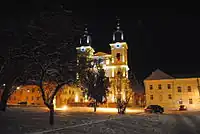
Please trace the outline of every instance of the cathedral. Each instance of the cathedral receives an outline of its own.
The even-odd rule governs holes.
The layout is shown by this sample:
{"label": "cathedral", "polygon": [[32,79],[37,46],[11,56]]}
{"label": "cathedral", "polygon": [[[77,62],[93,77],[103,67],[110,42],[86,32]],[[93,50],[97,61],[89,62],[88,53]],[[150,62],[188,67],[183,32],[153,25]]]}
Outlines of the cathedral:
{"label": "cathedral", "polygon": [[93,60],[97,59],[101,59],[101,63],[106,74],[106,77],[108,77],[111,84],[109,91],[108,97],[107,99],[109,103],[114,103],[118,100],[116,99],[119,98],[123,100],[125,100],[128,93],[131,89],[129,88],[128,71],[129,70],[128,63],[128,53],[127,55],[128,50],[128,46],[126,42],[124,40],[124,36],[123,32],[120,28],[120,24],[118,19],[117,22],[116,30],[113,32],[112,43],[109,44],[111,52],[108,54],[109,53],[99,52],[95,52],[95,51],[92,47],[92,37],[90,36],[86,27],[83,35],[80,39],[80,42],[79,47],[76,48],[78,53],[90,52],[87,54],[88,58],[92,58]]}

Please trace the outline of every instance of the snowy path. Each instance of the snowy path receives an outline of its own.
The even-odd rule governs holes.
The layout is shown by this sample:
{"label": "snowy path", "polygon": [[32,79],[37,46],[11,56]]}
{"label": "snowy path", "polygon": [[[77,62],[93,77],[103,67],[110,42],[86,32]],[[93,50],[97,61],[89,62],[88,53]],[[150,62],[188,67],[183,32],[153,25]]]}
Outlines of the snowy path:
{"label": "snowy path", "polygon": [[79,127],[75,127],[66,129],[63,129],[59,131],[54,131],[46,133],[49,134],[63,134],[67,133],[74,134],[85,134],[83,133],[90,134],[133,134],[131,133],[138,134],[200,134],[199,123],[200,125],[200,113],[196,115],[194,114],[169,114],[171,115],[163,114],[164,115],[156,114],[150,114],[130,115],[126,115],[123,117],[119,119],[112,120],[108,120],[103,122],[100,122],[96,124],[92,124]]}
{"label": "snowy path", "polygon": [[4,113],[0,113],[0,120],[1,118],[0,127],[0,133],[5,134],[20,134],[40,132],[38,134],[46,133],[47,134],[63,134],[67,133],[74,134],[200,134],[200,112],[178,112],[167,114],[147,114],[143,113],[139,114],[131,114],[133,115],[127,114],[126,115],[108,114],[82,113],[76,112],[72,113],[68,112],[57,112],[55,115],[55,126],[51,127],[48,123],[48,113],[42,110],[37,110],[37,112],[32,109],[25,110],[27,109],[20,110],[22,109],[12,109]]}

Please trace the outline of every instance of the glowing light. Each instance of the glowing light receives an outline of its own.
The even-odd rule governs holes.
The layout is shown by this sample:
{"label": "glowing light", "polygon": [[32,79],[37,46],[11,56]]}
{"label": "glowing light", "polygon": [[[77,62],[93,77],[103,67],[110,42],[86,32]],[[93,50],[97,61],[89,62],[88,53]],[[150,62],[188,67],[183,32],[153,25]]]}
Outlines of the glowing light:
{"label": "glowing light", "polygon": [[115,102],[115,98],[113,93],[112,96],[112,102]]}
{"label": "glowing light", "polygon": [[128,71],[129,69],[128,65],[120,65],[118,66],[108,66],[104,67],[107,69],[108,68],[113,68],[122,67],[123,69],[123,67],[127,69]]}
{"label": "glowing light", "polygon": [[21,88],[19,87],[15,88],[18,90]]}
{"label": "glowing light", "polygon": [[54,109],[60,111],[64,111],[68,110],[68,108],[66,105],[61,108],[56,108]]}
{"label": "glowing light", "polygon": [[67,106],[63,106],[62,110],[63,108],[63,110],[67,110],[68,107]]}
{"label": "glowing light", "polygon": [[6,84],[3,84],[4,87]]}
{"label": "glowing light", "polygon": [[114,58],[112,58],[112,63],[114,63]]}
{"label": "glowing light", "polygon": [[27,90],[27,92],[30,92],[30,90]]}
{"label": "glowing light", "polygon": [[123,73],[124,78],[126,74],[124,70]]}
{"label": "glowing light", "polygon": [[114,77],[114,69],[112,69],[112,77]]}
{"label": "glowing light", "polygon": [[76,94],[75,97],[75,102],[78,102],[79,100],[78,94]]}
{"label": "glowing light", "polygon": [[56,108],[56,97],[54,97],[53,102],[54,108]]}

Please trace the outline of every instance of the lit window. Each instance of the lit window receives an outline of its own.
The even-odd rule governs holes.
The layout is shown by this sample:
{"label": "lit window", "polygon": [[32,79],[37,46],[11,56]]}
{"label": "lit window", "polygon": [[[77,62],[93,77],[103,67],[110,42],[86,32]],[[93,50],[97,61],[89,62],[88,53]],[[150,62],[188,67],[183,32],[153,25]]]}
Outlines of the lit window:
{"label": "lit window", "polygon": [[180,85],[178,88],[177,86],[178,92],[182,92]]}
{"label": "lit window", "polygon": [[189,104],[193,104],[193,103],[192,99],[189,99]]}
{"label": "lit window", "polygon": [[150,95],[150,99],[153,100],[153,95]]}
{"label": "lit window", "polygon": [[16,100],[16,96],[14,96],[14,100]]}
{"label": "lit window", "polygon": [[32,96],[32,100],[34,100],[34,96]]}
{"label": "lit window", "polygon": [[160,83],[158,86],[158,89],[162,89],[162,87]]}
{"label": "lit window", "polygon": [[191,93],[192,88],[191,90],[191,86],[188,86],[187,88],[189,93],[190,91]]}
{"label": "lit window", "polygon": [[171,89],[171,84],[168,84],[167,87],[169,89]]}
{"label": "lit window", "polygon": [[149,89],[150,88],[151,91],[153,89],[153,85],[150,85]]}
{"label": "lit window", "polygon": [[32,93],[36,92],[35,91],[34,87],[32,90]]}
{"label": "lit window", "polygon": [[26,100],[28,100],[28,96],[27,95]]}
{"label": "lit window", "polygon": [[168,99],[172,99],[172,95],[170,93],[168,96]]}

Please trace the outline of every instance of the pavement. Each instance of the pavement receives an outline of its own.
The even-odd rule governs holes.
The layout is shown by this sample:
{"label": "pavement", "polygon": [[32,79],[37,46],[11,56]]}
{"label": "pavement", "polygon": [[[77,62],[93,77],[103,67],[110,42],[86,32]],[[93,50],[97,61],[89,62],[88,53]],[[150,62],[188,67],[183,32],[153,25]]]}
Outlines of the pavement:
{"label": "pavement", "polygon": [[53,127],[48,124],[48,116],[49,114],[46,110],[37,108],[10,108],[4,113],[0,112],[0,133],[5,134],[59,134],[63,134],[67,133],[74,134],[131,134],[191,134],[200,134],[200,112],[196,111],[184,112],[173,112],[162,114],[148,114],[140,112],[141,113],[130,113],[123,115],[119,115],[115,113],[103,113],[81,112],[57,111],[55,114],[55,124]]}

